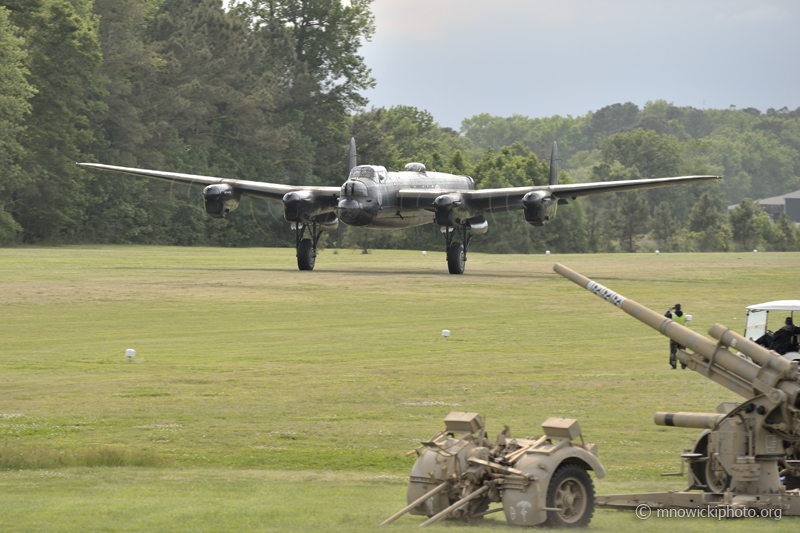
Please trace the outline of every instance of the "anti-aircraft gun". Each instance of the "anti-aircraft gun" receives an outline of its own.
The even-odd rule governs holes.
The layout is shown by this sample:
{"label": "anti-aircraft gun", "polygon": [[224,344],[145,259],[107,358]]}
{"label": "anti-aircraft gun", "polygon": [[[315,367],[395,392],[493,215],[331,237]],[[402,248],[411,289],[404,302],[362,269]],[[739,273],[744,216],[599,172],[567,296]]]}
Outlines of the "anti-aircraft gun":
{"label": "anti-aircraft gun", "polygon": [[[716,413],[655,413],[656,425],[703,429],[690,452],[681,455],[689,467],[689,486],[681,492],[597,496],[597,507],[631,509],[645,503],[651,508],[683,508],[718,507],[779,510],[784,515],[800,516],[800,380],[797,361],[789,361],[719,324],[712,326],[708,332],[715,342],[557,263],[553,268],[557,273],[610,302],[638,320],[687,348],[677,352],[678,361],[745,398],[743,403],[722,403]],[[727,349],[733,349],[749,357],[751,361]],[[704,493],[688,492],[701,489]]]}
{"label": "anti-aircraft gun", "polygon": [[[593,483],[587,471],[592,469],[598,478],[604,477],[605,469],[597,458],[597,445],[584,442],[577,419],[551,418],[541,425],[545,434],[537,438],[512,438],[508,425],[493,444],[488,438],[483,419],[476,413],[451,412],[444,420],[445,427],[407,455],[418,455],[410,476],[407,492],[407,506],[380,525],[388,524],[407,513],[429,517],[420,527],[426,526],[445,518],[458,519],[469,522],[495,512],[504,511],[507,521],[512,524],[532,526],[542,524],[565,527],[578,527],[587,525],[593,516],[595,497]],[[492,502],[502,503],[502,507],[488,509]]]}

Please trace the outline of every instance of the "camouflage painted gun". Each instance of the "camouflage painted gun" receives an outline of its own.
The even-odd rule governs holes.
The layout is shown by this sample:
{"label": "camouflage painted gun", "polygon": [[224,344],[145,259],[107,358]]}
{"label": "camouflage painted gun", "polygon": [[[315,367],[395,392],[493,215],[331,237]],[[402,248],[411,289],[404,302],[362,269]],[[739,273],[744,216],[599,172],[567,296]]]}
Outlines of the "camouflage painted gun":
{"label": "camouflage painted gun", "polygon": [[[512,438],[507,425],[494,444],[487,437],[483,419],[476,413],[451,412],[444,420],[446,429],[437,433],[408,455],[417,454],[417,459],[412,469],[407,492],[407,506],[380,525],[388,524],[407,513],[430,517],[420,525],[426,526],[442,519],[460,519],[468,522],[494,512],[504,511],[508,523],[532,526],[542,524],[566,527],[579,527],[588,524],[594,512],[594,487],[587,471],[592,469],[599,479],[605,476],[605,470],[597,458],[597,446],[584,442],[577,419],[551,418],[541,425],[545,434],[538,438]],[[502,503],[502,507],[488,509],[492,502]]]}
{"label": "camouflage painted gun", "polygon": [[[687,348],[677,352],[677,359],[693,370],[724,386],[746,399],[741,403],[722,403],[716,413],[655,413],[656,425],[703,429],[690,452],[681,455],[689,464],[689,487],[683,492],[597,496],[598,507],[631,508],[646,503],[652,508],[694,508],[709,505],[781,510],[784,515],[800,515],[800,446],[800,382],[797,362],[791,362],[718,324],[709,328],[709,335],[719,342],[713,341],[557,263],[553,268],[557,273],[603,298],[652,328]],[[729,348],[745,354],[751,361],[733,352]],[[703,490],[705,494],[687,492],[694,489]]]}

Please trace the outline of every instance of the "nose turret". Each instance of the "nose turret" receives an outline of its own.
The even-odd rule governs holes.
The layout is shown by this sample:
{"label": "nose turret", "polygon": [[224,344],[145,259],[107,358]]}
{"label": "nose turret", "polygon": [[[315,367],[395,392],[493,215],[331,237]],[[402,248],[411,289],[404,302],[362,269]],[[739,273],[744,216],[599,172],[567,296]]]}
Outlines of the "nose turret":
{"label": "nose turret", "polygon": [[367,226],[371,225],[375,218],[377,213],[374,203],[369,196],[369,190],[366,184],[360,180],[351,178],[342,186],[341,195],[338,201],[336,212],[337,216],[346,224],[353,226]]}
{"label": "nose turret", "polygon": [[370,226],[376,217],[376,210],[366,198],[341,197],[338,202],[336,209],[337,216],[346,224],[353,226]]}

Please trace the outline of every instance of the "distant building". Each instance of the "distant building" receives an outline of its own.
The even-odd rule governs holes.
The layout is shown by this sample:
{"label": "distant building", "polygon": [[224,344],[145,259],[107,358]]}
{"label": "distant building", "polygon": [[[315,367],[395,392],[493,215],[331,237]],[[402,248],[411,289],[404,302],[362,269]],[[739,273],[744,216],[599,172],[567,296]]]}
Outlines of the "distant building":
{"label": "distant building", "polygon": [[[757,202],[768,215],[774,223],[780,213],[785,212],[790,220],[800,224],[800,190],[783,195],[759,200]],[[727,207],[728,212],[732,210],[738,206],[738,203]]]}

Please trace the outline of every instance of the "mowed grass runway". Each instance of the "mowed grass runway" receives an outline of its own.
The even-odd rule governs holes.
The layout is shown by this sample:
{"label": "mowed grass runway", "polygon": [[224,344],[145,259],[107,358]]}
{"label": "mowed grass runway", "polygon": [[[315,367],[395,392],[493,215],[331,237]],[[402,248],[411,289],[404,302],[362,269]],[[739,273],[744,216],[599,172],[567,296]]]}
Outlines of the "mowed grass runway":
{"label": "mowed grass runway", "polygon": [[[464,276],[450,276],[442,252],[396,251],[322,251],[314,272],[298,272],[293,249],[240,249],[107,246],[1,249],[0,259],[0,531],[198,531],[375,530],[379,522],[404,506],[406,478],[414,461],[404,454],[443,427],[441,420],[451,410],[485,413],[490,436],[510,425],[513,436],[539,436],[541,423],[550,416],[578,418],[586,440],[597,443],[608,477],[595,481],[598,494],[683,489],[686,478],[662,478],[659,473],[679,470],[679,455],[700,430],[657,427],[652,420],[656,410],[714,412],[719,402],[739,400],[735,394],[689,370],[671,370],[668,365],[668,339],[551,271],[557,261],[661,313],[678,301],[694,319],[689,327],[703,333],[715,322],[743,331],[746,304],[798,297],[799,253],[551,255],[470,255]],[[797,529],[798,520],[638,519],[631,513],[596,510],[592,530],[708,530]],[[508,529],[501,515],[491,515],[468,531]],[[406,516],[384,530],[414,531],[423,519]],[[461,524],[439,523],[431,529],[461,530]],[[124,358],[127,347],[137,350],[133,363]],[[448,342],[440,336],[443,328],[452,331]]]}

